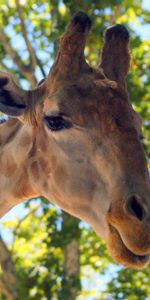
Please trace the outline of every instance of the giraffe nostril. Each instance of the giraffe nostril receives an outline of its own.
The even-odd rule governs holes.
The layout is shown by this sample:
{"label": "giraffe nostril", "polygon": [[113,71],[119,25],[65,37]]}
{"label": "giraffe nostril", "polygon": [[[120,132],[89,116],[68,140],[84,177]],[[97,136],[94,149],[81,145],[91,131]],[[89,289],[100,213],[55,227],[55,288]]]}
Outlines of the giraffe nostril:
{"label": "giraffe nostril", "polygon": [[142,204],[140,202],[139,197],[138,199],[136,195],[133,195],[128,198],[128,199],[126,208],[128,212],[134,216],[139,220],[142,221],[145,217],[145,209],[144,209]]}

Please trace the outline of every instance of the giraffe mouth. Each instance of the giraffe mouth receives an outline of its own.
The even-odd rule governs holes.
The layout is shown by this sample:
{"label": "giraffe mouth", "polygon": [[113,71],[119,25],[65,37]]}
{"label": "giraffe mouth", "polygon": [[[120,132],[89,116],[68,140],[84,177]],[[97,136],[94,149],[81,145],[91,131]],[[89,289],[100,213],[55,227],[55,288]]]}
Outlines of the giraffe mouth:
{"label": "giraffe mouth", "polygon": [[148,265],[148,264],[150,261],[150,254],[142,255],[137,254],[131,251],[128,247],[123,241],[118,231],[114,226],[110,225],[109,226],[109,235],[107,241],[109,252],[112,258],[117,262],[123,265],[128,268],[137,269],[143,268]]}

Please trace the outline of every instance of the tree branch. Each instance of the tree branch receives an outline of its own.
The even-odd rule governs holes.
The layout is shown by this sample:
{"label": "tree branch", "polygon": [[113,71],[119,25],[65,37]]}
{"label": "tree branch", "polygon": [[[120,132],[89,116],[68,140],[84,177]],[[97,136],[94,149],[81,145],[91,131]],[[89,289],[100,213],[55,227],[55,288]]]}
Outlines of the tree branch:
{"label": "tree branch", "polygon": [[39,67],[42,74],[44,78],[48,75],[46,74],[40,59],[36,56],[36,55],[35,53],[37,64]]}
{"label": "tree branch", "polygon": [[110,22],[109,21],[110,26],[116,23],[117,18],[121,15],[121,5],[117,5],[114,9],[114,11],[111,17]]}
{"label": "tree branch", "polygon": [[28,68],[29,68],[29,69],[34,71],[34,70],[36,66],[36,58],[34,50],[28,38],[26,28],[24,21],[23,13],[22,8],[20,4],[20,1],[19,0],[15,0],[16,6],[20,21],[21,28],[22,34],[24,38],[26,45],[27,49],[29,53],[30,60]]}
{"label": "tree branch", "polygon": [[1,27],[0,30],[0,39],[7,54],[11,57],[13,61],[18,67],[21,71],[22,73],[27,72],[27,67],[22,63],[18,54],[10,45],[6,36],[3,30],[2,29]]}
{"label": "tree branch", "polygon": [[0,69],[3,69],[1,70],[7,72],[13,76],[14,76],[14,72],[6,66],[4,62],[2,61],[0,61]]}
{"label": "tree branch", "polygon": [[24,38],[28,52],[29,52],[30,62],[30,69],[35,69],[36,65],[36,63],[39,67],[44,78],[45,76],[46,78],[46,73],[45,73],[44,69],[40,60],[37,56],[28,38],[27,32],[24,20],[22,6],[21,8],[20,2],[19,0],[15,0],[16,5],[20,21],[21,28],[22,34]]}
{"label": "tree branch", "polygon": [[1,27],[0,29],[0,40],[3,45],[4,48],[6,52],[11,58],[16,66],[17,66],[20,71],[31,84],[34,87],[37,83],[36,77],[35,76],[33,72],[35,71],[31,69],[30,65],[24,65],[21,60],[19,55],[18,54],[10,45],[8,41],[8,39],[5,34]]}

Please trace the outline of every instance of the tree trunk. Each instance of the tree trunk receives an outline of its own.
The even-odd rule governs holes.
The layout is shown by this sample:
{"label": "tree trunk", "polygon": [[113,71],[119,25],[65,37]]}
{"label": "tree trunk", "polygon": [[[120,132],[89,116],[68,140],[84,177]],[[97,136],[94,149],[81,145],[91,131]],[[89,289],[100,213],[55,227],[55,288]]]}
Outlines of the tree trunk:
{"label": "tree trunk", "polygon": [[64,254],[63,273],[62,284],[62,288],[61,292],[60,299],[69,300],[75,300],[79,293],[80,289],[80,266],[79,257],[80,259],[79,244],[80,233],[79,224],[79,220],[76,219],[72,217],[66,213],[62,212],[63,221],[62,226],[62,233],[64,236],[64,245],[63,250]]}
{"label": "tree trunk", "polygon": [[18,299],[17,294],[17,280],[13,265],[11,254],[7,248],[4,242],[0,236],[0,293],[4,295],[5,296],[7,300],[16,300]]}

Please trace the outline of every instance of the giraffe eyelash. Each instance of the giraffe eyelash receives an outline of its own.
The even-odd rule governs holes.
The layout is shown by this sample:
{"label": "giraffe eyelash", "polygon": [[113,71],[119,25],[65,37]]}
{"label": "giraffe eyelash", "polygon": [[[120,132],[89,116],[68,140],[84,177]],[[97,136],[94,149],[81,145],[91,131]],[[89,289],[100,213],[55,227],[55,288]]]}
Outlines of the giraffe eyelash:
{"label": "giraffe eyelash", "polygon": [[67,119],[60,115],[54,115],[50,116],[45,116],[44,120],[48,128],[52,131],[59,131],[63,129],[68,129],[72,127],[72,125],[71,121],[67,120]]}

